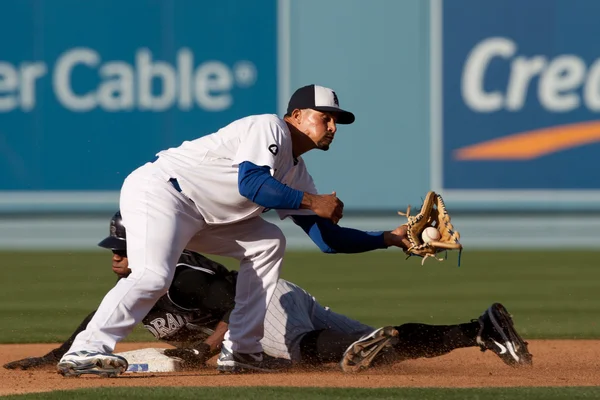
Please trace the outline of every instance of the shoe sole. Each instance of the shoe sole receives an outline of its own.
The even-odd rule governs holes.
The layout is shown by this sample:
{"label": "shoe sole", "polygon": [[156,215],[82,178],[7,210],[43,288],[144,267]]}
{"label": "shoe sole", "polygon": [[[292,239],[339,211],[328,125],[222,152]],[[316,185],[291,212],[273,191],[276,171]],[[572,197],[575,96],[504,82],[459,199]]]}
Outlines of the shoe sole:
{"label": "shoe sole", "polygon": [[349,373],[355,373],[368,368],[374,359],[385,346],[389,344],[391,340],[399,334],[395,328],[390,326],[379,329],[372,338],[360,340],[352,344],[346,351],[340,363],[342,371]]}
{"label": "shoe sole", "polygon": [[113,378],[123,373],[127,370],[128,366],[120,364],[120,360],[96,360],[98,361],[79,365],[77,365],[71,362],[65,362],[57,364],[57,373],[65,377],[78,377],[82,375],[88,374],[100,376],[100,377]]}
{"label": "shoe sole", "polygon": [[243,363],[235,361],[226,361],[221,364],[217,364],[217,370],[222,373],[244,373],[261,372],[265,372],[269,373],[278,372],[277,370],[262,368],[248,364]]}
{"label": "shoe sole", "polygon": [[[526,344],[514,328],[514,322],[505,307],[500,304],[494,304],[488,309],[487,313],[496,331],[501,335],[507,350],[513,359],[511,361],[510,365],[515,366],[532,366],[531,354],[528,352]],[[518,346],[516,347],[512,346],[514,342]]]}

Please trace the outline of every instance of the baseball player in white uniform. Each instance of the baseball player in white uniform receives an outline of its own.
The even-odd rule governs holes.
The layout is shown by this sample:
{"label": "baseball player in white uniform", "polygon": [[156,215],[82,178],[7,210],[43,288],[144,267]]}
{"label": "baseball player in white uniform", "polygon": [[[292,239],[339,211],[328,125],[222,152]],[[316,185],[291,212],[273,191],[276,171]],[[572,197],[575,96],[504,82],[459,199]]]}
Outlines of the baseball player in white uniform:
{"label": "baseball player in white uniform", "polygon": [[265,313],[278,281],[285,248],[285,237],[277,226],[264,220],[260,215],[267,209],[276,209],[281,218],[289,217],[306,232],[323,251],[333,253],[355,253],[396,246],[406,249],[406,227],[401,226],[392,231],[366,232],[337,226],[343,215],[343,204],[334,194],[319,195],[300,155],[312,149],[328,150],[337,130],[337,124],[351,124],[355,118],[353,114],[340,108],[336,93],[331,89],[315,85],[299,88],[292,96],[284,119],[271,114],[250,116],[235,121],[214,133],[158,153],[157,160],[139,167],[126,178],[121,189],[120,208],[128,236],[127,249],[131,274],[108,292],[85,330],[76,337],[71,347],[58,363],[58,372],[66,376],[88,373],[111,375],[122,373],[128,363],[112,353],[117,342],[126,337],[170,286],[178,259],[184,248],[203,253],[233,257],[240,261],[234,308],[218,362],[218,370],[225,372],[278,370],[289,366],[289,360],[270,357],[264,353],[260,341],[263,336]]}

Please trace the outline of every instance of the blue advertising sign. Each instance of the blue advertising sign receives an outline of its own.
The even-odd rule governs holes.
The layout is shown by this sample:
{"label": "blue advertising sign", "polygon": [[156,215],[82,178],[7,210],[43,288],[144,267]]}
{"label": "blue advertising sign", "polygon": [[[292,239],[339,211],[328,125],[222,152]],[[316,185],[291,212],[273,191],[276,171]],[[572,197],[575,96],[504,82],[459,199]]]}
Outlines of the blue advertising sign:
{"label": "blue advertising sign", "polygon": [[542,195],[555,196],[554,200],[577,201],[584,198],[600,200],[600,180],[597,167],[600,147],[600,48],[596,44],[600,31],[597,16],[600,12],[600,2],[592,0],[573,1],[567,0],[511,0],[495,1],[462,0],[456,1],[435,2],[432,12],[432,158],[433,186],[455,200],[533,200]]}
{"label": "blue advertising sign", "polygon": [[233,120],[248,114],[277,112],[277,0],[242,2],[235,0],[201,1],[106,0],[98,1],[56,0],[51,2],[35,0],[7,0],[0,5],[4,17],[0,30],[0,91],[0,193],[83,191],[118,191],[125,176],[139,165],[152,160],[157,151],[212,132]]}

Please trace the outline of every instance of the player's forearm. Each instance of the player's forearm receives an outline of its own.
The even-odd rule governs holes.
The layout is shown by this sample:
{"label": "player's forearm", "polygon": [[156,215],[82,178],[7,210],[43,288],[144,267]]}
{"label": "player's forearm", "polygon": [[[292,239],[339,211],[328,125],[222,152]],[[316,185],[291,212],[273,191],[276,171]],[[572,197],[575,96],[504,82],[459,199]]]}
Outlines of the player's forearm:
{"label": "player's forearm", "polygon": [[394,236],[391,231],[384,231],[383,234],[383,238],[384,242],[387,246],[391,246],[394,245]]}
{"label": "player's forearm", "polygon": [[383,249],[388,247],[385,241],[385,232],[377,231],[373,232],[341,227],[324,218],[316,216],[293,216],[294,222],[302,228],[319,248],[322,251],[326,253],[358,253],[365,252],[377,249]]}
{"label": "player's forearm", "polygon": [[220,351],[224,337],[228,329],[228,324],[222,321],[220,321],[215,328],[213,334],[207,338],[204,342],[210,346],[211,353],[213,352]]}
{"label": "player's forearm", "polygon": [[402,225],[392,231],[387,231],[383,232],[383,238],[386,246],[396,246],[401,248],[405,250],[409,248],[411,245],[407,237],[407,225]]}
{"label": "player's forearm", "polygon": [[305,192],[303,194],[302,200],[299,207],[301,209],[307,209],[312,210],[317,195]]}
{"label": "player's forearm", "polygon": [[240,166],[239,170],[238,187],[239,193],[243,196],[265,208],[278,209],[297,209],[300,207],[303,195],[301,191],[291,188],[280,182],[271,176],[269,167],[264,166],[260,167],[250,162],[243,162]]}

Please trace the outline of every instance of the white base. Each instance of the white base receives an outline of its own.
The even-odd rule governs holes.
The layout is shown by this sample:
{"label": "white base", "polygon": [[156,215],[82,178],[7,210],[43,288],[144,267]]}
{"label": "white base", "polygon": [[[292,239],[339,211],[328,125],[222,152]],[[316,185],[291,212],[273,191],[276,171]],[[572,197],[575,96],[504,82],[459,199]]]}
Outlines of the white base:
{"label": "white base", "polygon": [[126,352],[116,353],[118,355],[127,359],[129,366],[126,373],[140,373],[163,372],[175,372],[183,370],[183,361],[178,358],[172,358],[163,354],[165,348],[146,348]]}

